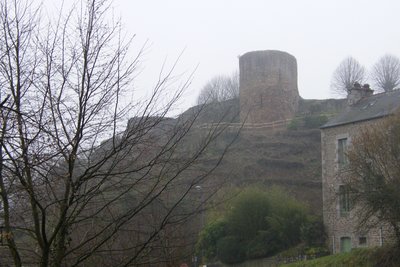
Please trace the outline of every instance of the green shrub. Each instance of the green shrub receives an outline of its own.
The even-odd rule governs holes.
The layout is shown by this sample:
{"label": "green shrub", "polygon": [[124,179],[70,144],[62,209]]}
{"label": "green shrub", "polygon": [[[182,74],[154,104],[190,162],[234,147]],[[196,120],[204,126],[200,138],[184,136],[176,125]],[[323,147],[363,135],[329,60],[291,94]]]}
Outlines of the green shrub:
{"label": "green shrub", "polygon": [[228,213],[226,219],[228,226],[228,230],[231,234],[239,237],[244,240],[250,240],[254,238],[259,231],[265,230],[269,229],[265,218],[269,215],[270,206],[269,208],[269,197],[267,192],[254,188],[249,188],[238,195],[231,205]]}
{"label": "green shrub", "polygon": [[246,259],[245,254],[243,247],[244,247],[240,239],[236,236],[227,236],[220,239],[217,244],[218,256],[219,259],[224,263],[232,264],[233,263],[238,263],[243,261]]}
{"label": "green shrub", "polygon": [[340,253],[315,259],[311,260],[297,262],[286,265],[281,265],[287,267],[333,267],[340,266],[368,267],[383,266],[387,267],[391,266],[395,267],[400,265],[388,265],[383,262],[378,262],[374,259],[373,254],[375,249],[354,249],[350,252],[344,253]]}
{"label": "green shrub", "polygon": [[287,129],[290,130],[297,130],[299,129],[301,124],[299,119],[298,118],[294,118],[294,120],[293,118],[287,126]]}
{"label": "green shrub", "polygon": [[204,255],[207,261],[219,259],[224,262],[229,263],[239,262],[244,260],[269,256],[273,255],[292,246],[299,244],[302,239],[301,227],[307,224],[307,207],[293,198],[287,193],[278,187],[274,187],[267,190],[252,187],[244,190],[235,197],[235,199],[227,203],[226,210],[221,219],[207,225],[201,233],[199,239],[197,246],[198,254]]}
{"label": "green shrub", "polygon": [[306,116],[304,119],[304,127],[309,129],[313,128],[317,128],[321,126],[327,122],[328,121],[328,117],[324,115],[309,115],[311,116]]}
{"label": "green shrub", "polygon": [[226,222],[223,220],[217,220],[217,221],[207,224],[200,234],[198,243],[196,245],[196,250],[198,255],[202,254],[205,258],[206,261],[213,260],[217,257],[217,243],[219,239],[223,238],[226,234]]}
{"label": "green shrub", "polygon": [[271,210],[271,215],[266,218],[270,228],[270,231],[276,234],[276,238],[279,240],[282,245],[282,249],[284,249],[300,243],[301,239],[301,227],[307,223],[307,207],[303,203],[299,202],[290,196],[285,192],[278,188],[269,191]]}
{"label": "green shrub", "polygon": [[374,249],[371,254],[371,258],[374,263],[375,266],[381,266],[396,267],[400,266],[400,248],[397,246],[393,246],[387,245],[382,247]]}
{"label": "green shrub", "polygon": [[315,258],[325,256],[330,254],[329,250],[324,246],[320,246],[316,247],[307,247],[304,254],[307,255],[308,258]]}
{"label": "green shrub", "polygon": [[246,250],[246,258],[251,259],[265,257],[274,255],[277,252],[282,249],[282,245],[279,239],[277,238],[276,233],[269,231],[260,231],[255,238],[248,242]]}
{"label": "green shrub", "polygon": [[325,243],[326,238],[326,234],[324,229],[324,225],[322,219],[323,218],[310,217],[307,223],[302,226],[301,231],[301,237],[302,241],[306,243],[309,246],[319,246]]}

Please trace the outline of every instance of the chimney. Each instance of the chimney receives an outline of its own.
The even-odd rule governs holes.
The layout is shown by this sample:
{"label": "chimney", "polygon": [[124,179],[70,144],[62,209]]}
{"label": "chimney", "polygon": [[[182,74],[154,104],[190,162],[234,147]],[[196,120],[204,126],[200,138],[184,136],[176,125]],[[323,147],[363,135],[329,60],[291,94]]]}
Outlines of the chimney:
{"label": "chimney", "polygon": [[368,97],[372,95],[374,91],[371,89],[370,88],[369,84],[365,84],[362,86],[357,82],[355,82],[353,86],[350,90],[347,96],[347,101],[349,106],[351,106],[357,103],[362,99]]}

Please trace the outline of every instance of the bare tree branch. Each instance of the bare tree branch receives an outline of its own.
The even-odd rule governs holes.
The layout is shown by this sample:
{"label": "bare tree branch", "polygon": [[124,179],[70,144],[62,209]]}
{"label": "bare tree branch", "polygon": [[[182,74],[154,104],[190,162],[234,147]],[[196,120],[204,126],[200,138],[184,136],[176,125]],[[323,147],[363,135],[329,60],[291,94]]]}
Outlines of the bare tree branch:
{"label": "bare tree branch", "polygon": [[1,214],[7,236],[7,244],[16,265],[35,264],[42,266],[80,266],[84,265],[135,266],[145,263],[158,263],[168,261],[159,257],[160,252],[173,257],[165,238],[178,243],[182,248],[191,239],[185,236],[190,227],[186,224],[199,212],[199,204],[193,201],[196,185],[208,187],[204,199],[213,195],[223,181],[209,179],[233,140],[226,143],[226,148],[214,157],[212,163],[206,156],[225,129],[221,126],[199,132],[194,126],[202,108],[191,117],[180,120],[166,117],[190,83],[191,75],[173,90],[173,71],[178,61],[161,72],[148,100],[127,101],[141,56],[142,49],[132,61],[127,54],[133,38],[124,39],[119,22],[109,21],[107,14],[111,5],[105,0],[87,0],[66,13],[62,9],[56,21],[50,20],[44,28],[40,9],[24,0],[0,0],[1,39],[5,42],[0,48],[0,74],[1,96],[7,96],[1,103],[0,164],[0,193],[3,206]]}
{"label": "bare tree branch", "polygon": [[331,89],[333,93],[340,95],[347,95],[353,86],[355,82],[362,84],[365,82],[365,69],[355,58],[349,57],[343,60],[336,69],[333,74],[331,82]]}
{"label": "bare tree branch", "polygon": [[237,98],[239,97],[239,73],[235,71],[232,75],[228,76],[217,76],[211,79],[201,90],[197,100],[198,104],[205,104],[225,101],[226,100]]}
{"label": "bare tree branch", "polygon": [[346,184],[350,190],[352,200],[355,205],[359,226],[360,228],[365,229],[379,225],[385,225],[391,227],[397,239],[397,244],[400,245],[400,208],[398,204],[400,201],[400,132],[400,114],[395,115],[384,120],[367,126],[362,129],[357,137],[352,140],[352,148],[348,151],[349,165],[344,176]]}
{"label": "bare tree branch", "polygon": [[371,77],[376,87],[382,91],[386,92],[391,91],[400,85],[400,59],[392,55],[387,54],[379,59],[377,63],[373,66],[372,70]]}

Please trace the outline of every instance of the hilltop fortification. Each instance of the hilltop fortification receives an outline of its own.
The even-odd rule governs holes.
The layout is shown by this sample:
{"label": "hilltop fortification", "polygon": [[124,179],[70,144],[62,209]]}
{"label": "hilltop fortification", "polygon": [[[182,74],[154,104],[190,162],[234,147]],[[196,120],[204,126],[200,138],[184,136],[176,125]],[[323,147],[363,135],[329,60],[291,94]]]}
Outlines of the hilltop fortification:
{"label": "hilltop fortification", "polygon": [[258,51],[249,52],[241,56],[239,60],[240,76],[240,121],[248,123],[263,123],[293,118],[298,106],[299,96],[297,84],[297,62],[295,57],[285,52],[270,50]]}

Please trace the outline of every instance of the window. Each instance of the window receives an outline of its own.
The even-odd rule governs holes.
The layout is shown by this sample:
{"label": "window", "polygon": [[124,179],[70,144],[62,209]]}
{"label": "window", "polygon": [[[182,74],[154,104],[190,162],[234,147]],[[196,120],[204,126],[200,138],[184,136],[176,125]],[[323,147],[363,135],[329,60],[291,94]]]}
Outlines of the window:
{"label": "window", "polygon": [[367,238],[365,236],[361,236],[360,238],[359,236],[359,246],[366,246],[367,244]]}
{"label": "window", "polygon": [[351,250],[351,238],[349,237],[341,237],[340,240],[340,251],[343,252],[350,252]]}
{"label": "window", "polygon": [[344,185],[340,185],[339,188],[339,202],[340,216],[345,217],[347,216],[351,209],[351,207],[349,191],[348,187]]}
{"label": "window", "polygon": [[338,162],[339,168],[341,168],[348,164],[347,153],[347,138],[341,138],[343,139],[338,139]]}

